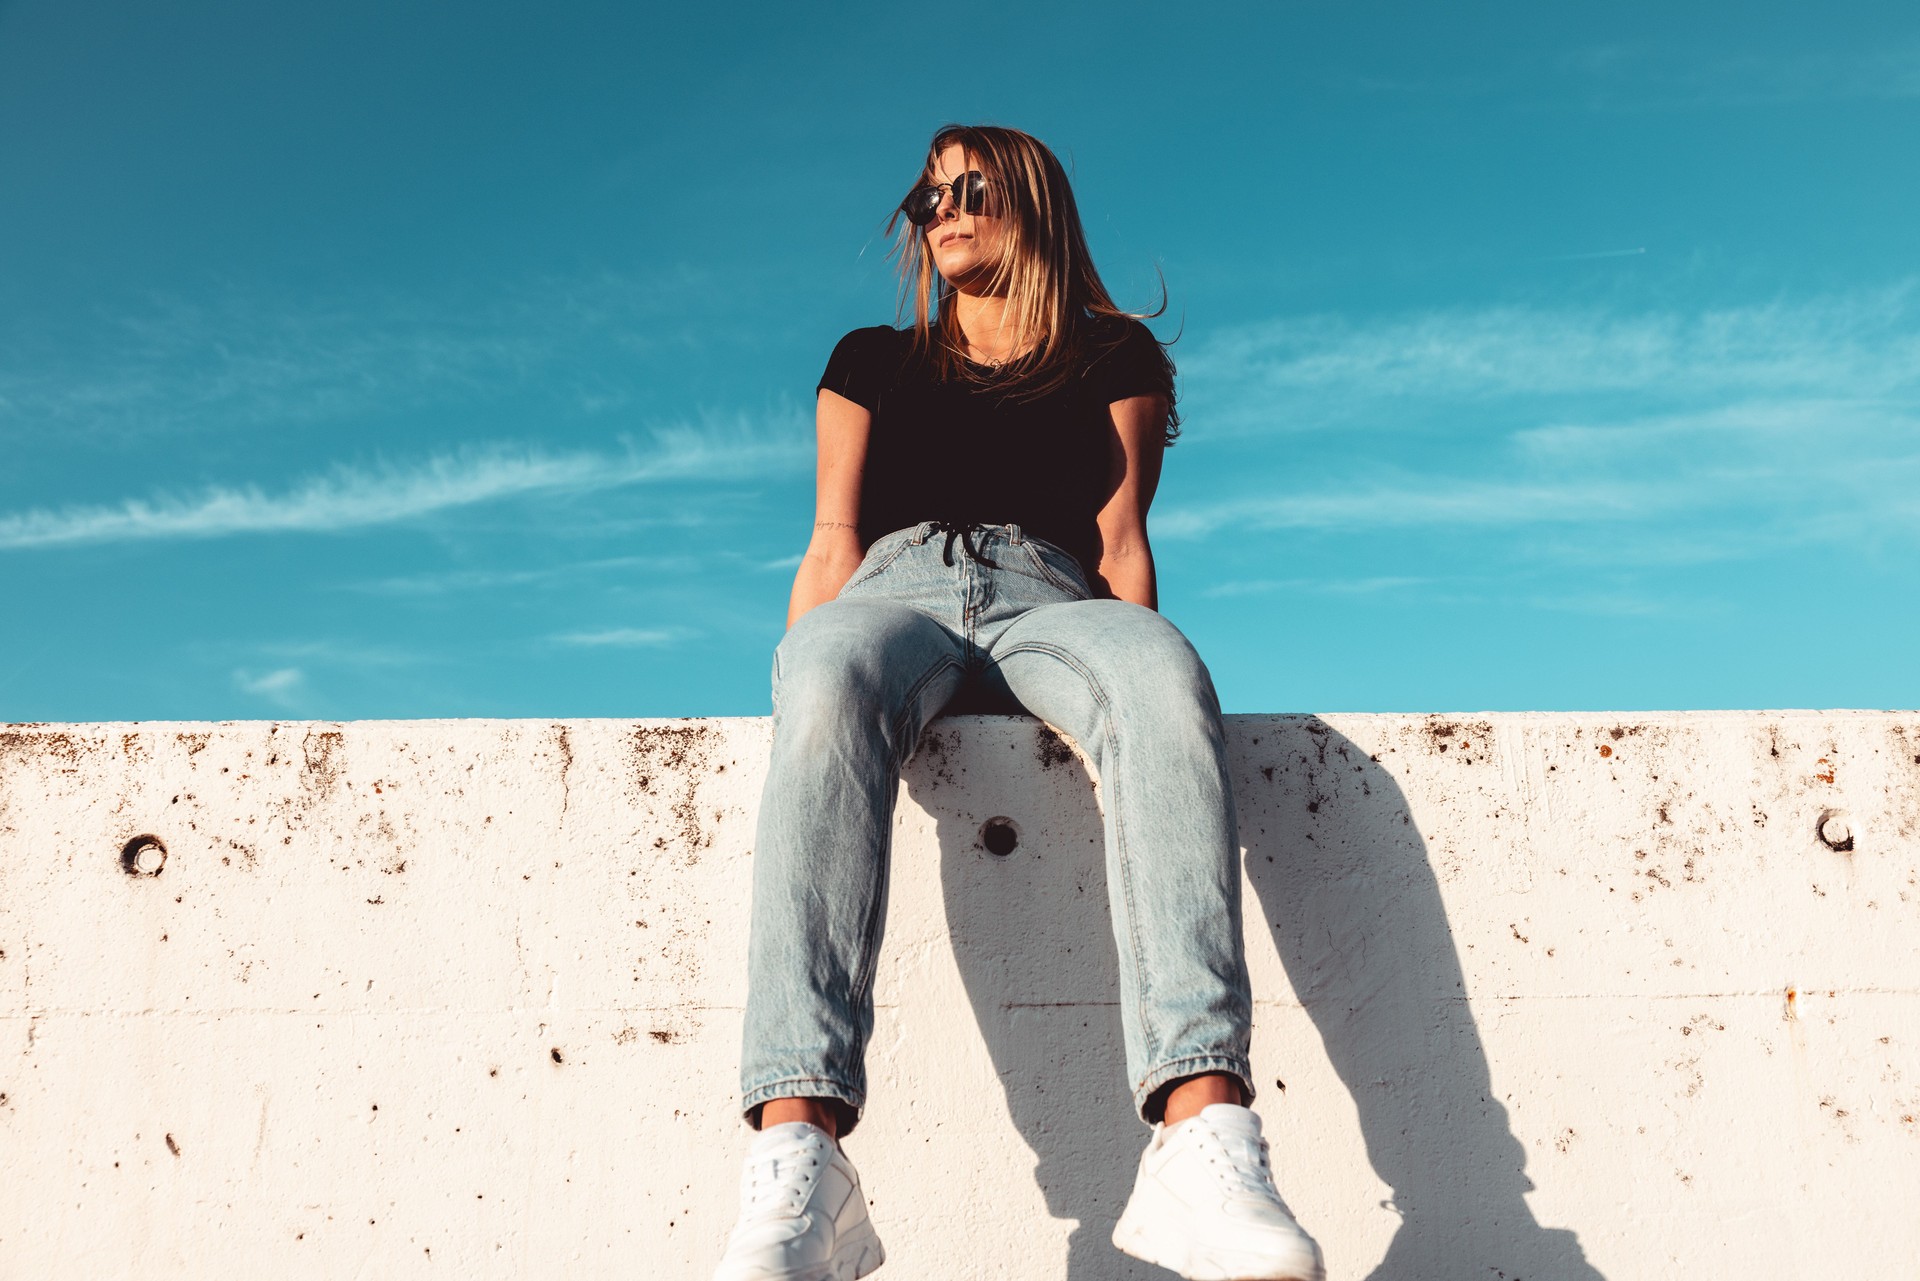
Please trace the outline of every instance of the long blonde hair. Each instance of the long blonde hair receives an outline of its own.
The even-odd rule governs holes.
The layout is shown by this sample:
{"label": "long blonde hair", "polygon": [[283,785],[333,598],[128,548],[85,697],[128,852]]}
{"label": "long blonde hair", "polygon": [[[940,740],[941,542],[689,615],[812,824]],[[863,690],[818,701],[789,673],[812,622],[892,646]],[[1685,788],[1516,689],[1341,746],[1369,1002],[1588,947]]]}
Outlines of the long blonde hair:
{"label": "long blonde hair", "polygon": [[[1163,281],[1161,306],[1152,312],[1128,312],[1115,305],[1094,266],[1067,174],[1053,152],[1033,135],[1006,127],[947,124],[935,132],[917,185],[935,180],[940,153],[956,144],[962,148],[969,169],[978,169],[988,178],[988,211],[999,220],[998,254],[986,290],[1005,297],[1005,322],[1011,350],[1025,354],[990,377],[995,384],[1021,397],[1040,397],[1065,385],[1092,355],[1088,320],[1101,317],[1138,320],[1160,315],[1167,309]],[[938,272],[925,231],[896,210],[886,229],[899,234],[895,247],[900,273],[902,313],[911,298],[916,347],[932,355],[939,378],[985,379],[964,358],[967,344],[950,301],[956,290]],[[1178,433],[1179,419],[1170,395],[1165,437],[1170,445]],[[1168,385],[1174,370],[1167,360]]]}

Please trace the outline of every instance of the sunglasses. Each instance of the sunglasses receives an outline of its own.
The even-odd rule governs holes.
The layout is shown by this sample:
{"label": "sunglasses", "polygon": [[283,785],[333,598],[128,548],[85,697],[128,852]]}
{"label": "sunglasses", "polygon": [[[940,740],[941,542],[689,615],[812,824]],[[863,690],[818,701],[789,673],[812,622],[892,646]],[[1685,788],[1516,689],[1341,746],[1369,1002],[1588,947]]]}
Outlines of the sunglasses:
{"label": "sunglasses", "polygon": [[936,219],[943,192],[951,192],[956,209],[970,215],[979,215],[986,212],[988,180],[981,172],[970,170],[958,176],[950,183],[927,184],[915,188],[900,205],[901,212],[916,226],[926,226]]}

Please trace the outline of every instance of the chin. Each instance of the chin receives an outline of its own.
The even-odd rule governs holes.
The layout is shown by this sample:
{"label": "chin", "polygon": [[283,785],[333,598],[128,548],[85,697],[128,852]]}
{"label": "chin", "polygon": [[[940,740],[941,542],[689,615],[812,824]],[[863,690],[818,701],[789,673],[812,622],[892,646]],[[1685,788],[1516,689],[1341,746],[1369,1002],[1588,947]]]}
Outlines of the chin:
{"label": "chin", "polygon": [[935,255],[935,265],[940,274],[951,284],[958,287],[964,284],[970,279],[980,276],[987,272],[987,265],[970,252],[956,255]]}

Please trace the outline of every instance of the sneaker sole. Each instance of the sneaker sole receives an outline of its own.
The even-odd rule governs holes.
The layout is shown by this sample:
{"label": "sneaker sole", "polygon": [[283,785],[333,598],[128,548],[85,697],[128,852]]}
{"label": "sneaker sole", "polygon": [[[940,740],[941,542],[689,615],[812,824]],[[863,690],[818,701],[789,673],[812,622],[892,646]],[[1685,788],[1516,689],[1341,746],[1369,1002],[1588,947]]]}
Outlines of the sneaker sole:
{"label": "sneaker sole", "polygon": [[879,1269],[886,1260],[885,1250],[869,1222],[865,1232],[838,1246],[833,1260],[815,1267],[801,1270],[774,1271],[760,1270],[743,1276],[741,1281],[858,1281]]}
{"label": "sneaker sole", "polygon": [[1281,1267],[1280,1271],[1226,1252],[1193,1252],[1182,1242],[1171,1242],[1157,1238],[1142,1225],[1123,1214],[1113,1233],[1112,1241],[1116,1248],[1129,1256],[1172,1271],[1189,1281],[1325,1281],[1324,1267],[1318,1256]]}
{"label": "sneaker sole", "polygon": [[851,1265],[837,1281],[857,1281],[880,1268],[885,1262],[885,1252],[877,1236],[872,1234],[870,1227],[868,1240],[863,1244],[857,1257],[851,1261]]}

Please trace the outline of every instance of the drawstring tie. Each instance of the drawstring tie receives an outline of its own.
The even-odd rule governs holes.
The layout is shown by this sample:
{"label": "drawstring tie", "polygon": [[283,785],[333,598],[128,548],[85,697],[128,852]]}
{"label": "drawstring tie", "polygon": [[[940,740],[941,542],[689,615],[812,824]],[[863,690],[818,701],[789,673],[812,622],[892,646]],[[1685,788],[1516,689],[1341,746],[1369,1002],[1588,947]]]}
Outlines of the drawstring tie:
{"label": "drawstring tie", "polygon": [[944,532],[946,536],[943,551],[943,563],[951,568],[954,564],[953,547],[957,537],[960,541],[965,555],[976,563],[989,568],[998,568],[996,563],[981,553],[973,541],[973,532],[978,531],[984,533],[987,527],[977,522],[931,521],[932,532]]}

